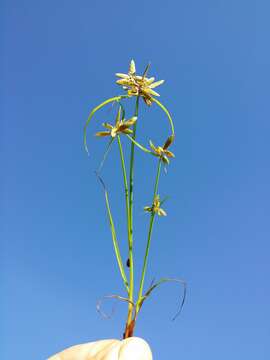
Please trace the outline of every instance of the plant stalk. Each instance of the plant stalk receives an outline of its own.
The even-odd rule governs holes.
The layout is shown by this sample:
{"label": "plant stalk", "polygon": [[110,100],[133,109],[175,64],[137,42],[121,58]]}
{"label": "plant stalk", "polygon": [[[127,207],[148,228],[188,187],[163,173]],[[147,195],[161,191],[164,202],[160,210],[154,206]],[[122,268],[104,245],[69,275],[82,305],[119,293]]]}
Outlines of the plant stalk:
{"label": "plant stalk", "polygon": [[[129,248],[129,267],[130,271],[129,288],[129,298],[130,302],[128,306],[128,312],[126,326],[124,334],[124,338],[127,338],[133,336],[133,333],[135,324],[135,320],[132,320],[134,307],[132,306],[134,294],[134,272],[133,249],[133,201],[134,195],[133,191],[134,181],[134,152],[135,144],[131,141],[130,160],[129,187],[129,212],[128,216],[129,230],[128,246]],[[139,96],[137,96],[136,100],[134,116],[138,117],[139,107]],[[133,135],[132,137],[135,141],[136,139],[137,120],[133,127]]]}
{"label": "plant stalk", "polygon": [[[148,234],[147,243],[144,258],[143,266],[140,284],[139,292],[138,296],[138,300],[136,304],[136,314],[139,312],[140,308],[141,301],[143,297],[142,295],[143,291],[144,284],[148,258],[150,246],[153,227],[154,220],[155,216],[156,215],[154,211],[152,211],[150,219]],[[156,176],[154,188],[153,203],[157,194],[160,175],[161,165],[161,158],[158,163],[157,173]]]}
{"label": "plant stalk", "polygon": [[120,155],[121,161],[122,171],[123,175],[124,187],[125,197],[126,209],[127,225],[128,243],[130,243],[130,230],[129,211],[129,194],[127,176],[125,162],[121,140],[119,134],[117,137]]}

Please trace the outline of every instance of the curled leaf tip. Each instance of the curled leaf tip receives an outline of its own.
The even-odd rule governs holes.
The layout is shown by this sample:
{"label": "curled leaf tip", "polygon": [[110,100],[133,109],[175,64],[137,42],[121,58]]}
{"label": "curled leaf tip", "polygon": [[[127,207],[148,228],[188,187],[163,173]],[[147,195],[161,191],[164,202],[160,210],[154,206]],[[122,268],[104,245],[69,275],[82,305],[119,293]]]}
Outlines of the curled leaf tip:
{"label": "curled leaf tip", "polygon": [[185,280],[174,278],[163,278],[158,281],[150,285],[150,287],[142,297],[140,300],[139,305],[139,311],[142,306],[144,302],[151,294],[154,289],[158,288],[161,284],[165,283],[172,282],[180,283],[183,287],[183,292],[182,299],[180,304],[179,309],[175,315],[172,319],[174,321],[179,315],[180,314],[185,303],[187,292],[187,284]]}
{"label": "curled leaf tip", "polygon": [[105,319],[110,319],[115,312],[115,308],[112,308],[111,314],[109,315],[102,310],[102,304],[104,300],[115,299],[117,300],[126,302],[131,304],[134,309],[135,305],[135,304],[127,298],[117,295],[111,294],[113,295],[106,295],[102,297],[104,298],[99,299],[96,305],[96,308],[99,314]]}
{"label": "curled leaf tip", "polygon": [[88,157],[90,156],[90,155],[87,144],[84,144],[84,148],[86,152]]}

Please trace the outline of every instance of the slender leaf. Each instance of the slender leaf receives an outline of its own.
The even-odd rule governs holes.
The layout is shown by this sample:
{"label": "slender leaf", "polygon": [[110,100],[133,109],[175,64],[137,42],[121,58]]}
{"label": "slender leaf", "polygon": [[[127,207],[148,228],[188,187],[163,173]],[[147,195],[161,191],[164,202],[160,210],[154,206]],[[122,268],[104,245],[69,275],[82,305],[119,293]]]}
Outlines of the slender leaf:
{"label": "slender leaf", "polygon": [[102,309],[102,306],[103,300],[110,299],[115,299],[126,302],[131,304],[133,308],[135,308],[135,304],[129,300],[130,299],[118,295],[112,294],[113,295],[108,295],[104,296],[100,299],[98,301],[96,307],[97,310],[103,318],[108,319],[110,319],[112,316],[114,312],[114,309],[112,309],[112,311],[111,315],[107,315]]}
{"label": "slender leaf", "polygon": [[101,162],[98,168],[97,172],[99,175],[103,167],[109,153],[111,149],[111,146],[114,140],[115,139],[111,137],[111,138],[108,144],[107,145],[106,149]]}
{"label": "slender leaf", "polygon": [[183,293],[182,300],[180,304],[179,309],[176,314],[173,318],[172,320],[175,320],[182,310],[183,307],[186,299],[187,287],[187,285],[185,281],[181,279],[173,278],[162,278],[157,282],[150,286],[150,287],[144,295],[140,301],[139,306],[139,311],[142,306],[145,300],[151,295],[152,291],[158,287],[162,284],[168,282],[175,282],[180,283],[183,287]]}
{"label": "slender leaf", "polygon": [[152,98],[152,99],[166,114],[169,120],[172,132],[172,136],[174,136],[175,132],[174,130],[174,126],[172,118],[168,110],[160,101],[155,98]]}
{"label": "slender leaf", "polygon": [[129,287],[127,279],[125,272],[121,255],[116,234],[116,232],[112,215],[110,208],[108,193],[106,189],[105,184],[100,175],[96,173],[96,174],[102,185],[104,189],[106,205],[109,220],[112,236],[113,244],[119,268],[124,284],[126,288],[127,292],[129,292]]}
{"label": "slender leaf", "polygon": [[129,139],[129,140],[143,151],[147,153],[149,153],[153,155],[156,155],[154,154],[149,150],[137,142],[134,138],[127,134],[126,135]]}

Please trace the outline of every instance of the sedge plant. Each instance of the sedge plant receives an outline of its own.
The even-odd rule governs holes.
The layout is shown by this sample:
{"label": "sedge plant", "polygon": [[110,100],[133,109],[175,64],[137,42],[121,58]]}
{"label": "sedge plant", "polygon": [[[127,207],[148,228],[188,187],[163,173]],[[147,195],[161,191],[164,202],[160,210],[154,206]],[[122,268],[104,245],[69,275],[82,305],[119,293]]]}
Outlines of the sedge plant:
{"label": "sedge plant", "polygon": [[[96,133],[95,135],[100,138],[108,138],[103,160],[97,173],[104,189],[106,206],[115,254],[120,273],[127,296],[112,295],[108,297],[114,297],[127,302],[128,307],[126,324],[124,330],[123,338],[132,337],[138,315],[144,302],[156,287],[165,282],[172,281],[180,282],[184,287],[184,294],[181,306],[183,305],[186,291],[186,285],[184,281],[177,279],[164,278],[154,283],[145,292],[145,277],[147,269],[148,259],[154,223],[156,217],[162,217],[167,215],[165,211],[162,207],[165,199],[161,200],[159,193],[159,181],[162,171],[162,167],[167,167],[174,155],[169,149],[173,143],[175,138],[174,124],[169,110],[156,98],[160,96],[154,89],[164,83],[164,80],[156,81],[154,77],[148,77],[149,64],[141,76],[137,74],[134,60],[131,60],[128,73],[116,73],[118,79],[116,82],[125,92],[121,95],[115,96],[106,100],[92,110],[89,115],[84,128],[84,147],[89,155],[87,143],[87,129],[90,122],[94,115],[101,109],[110,104],[114,103],[118,106],[116,117],[113,122],[103,122],[103,130]],[[154,181],[154,186],[152,196],[152,203],[144,207],[144,211],[149,214],[149,225],[147,235],[141,275],[137,294],[135,294],[134,273],[134,245],[133,236],[134,230],[133,222],[134,178],[135,150],[144,152],[147,156],[151,156],[156,167],[156,175]],[[125,198],[125,206],[127,230],[127,237],[128,259],[124,266],[110,204],[108,192],[100,175],[100,171],[110,150],[113,145],[118,146],[121,163],[121,168]],[[165,141],[163,145],[156,146],[150,139],[148,148],[137,141],[137,124],[140,120],[140,105],[142,102],[147,106],[157,105],[162,111],[168,120],[170,132],[164,137]],[[127,167],[125,154],[126,150],[122,145],[121,136],[125,136],[130,140],[129,158],[129,162]],[[134,101],[134,113],[130,116],[126,117],[125,102]]]}

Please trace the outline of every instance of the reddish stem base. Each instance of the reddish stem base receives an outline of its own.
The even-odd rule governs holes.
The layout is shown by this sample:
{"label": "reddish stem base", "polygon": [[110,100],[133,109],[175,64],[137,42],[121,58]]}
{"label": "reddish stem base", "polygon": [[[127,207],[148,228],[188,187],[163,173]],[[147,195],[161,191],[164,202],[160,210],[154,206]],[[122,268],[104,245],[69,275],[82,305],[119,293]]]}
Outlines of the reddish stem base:
{"label": "reddish stem base", "polygon": [[123,339],[125,339],[133,336],[135,325],[135,321],[134,319],[128,324],[126,324],[126,326],[125,331],[123,335]]}

